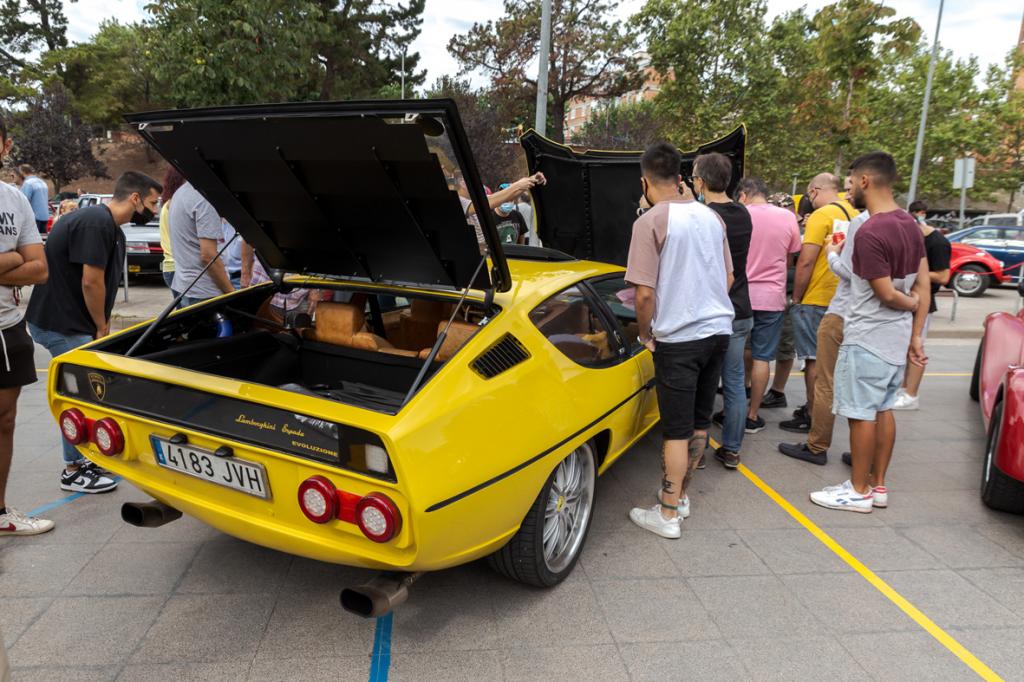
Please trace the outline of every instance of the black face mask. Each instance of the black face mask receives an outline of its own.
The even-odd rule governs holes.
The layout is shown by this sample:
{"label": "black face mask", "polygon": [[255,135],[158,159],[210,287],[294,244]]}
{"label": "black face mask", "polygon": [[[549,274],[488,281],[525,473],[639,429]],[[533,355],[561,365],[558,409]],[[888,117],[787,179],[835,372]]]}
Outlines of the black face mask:
{"label": "black face mask", "polygon": [[144,204],[141,211],[135,211],[132,216],[131,222],[136,225],[144,225],[150,222],[156,214]]}

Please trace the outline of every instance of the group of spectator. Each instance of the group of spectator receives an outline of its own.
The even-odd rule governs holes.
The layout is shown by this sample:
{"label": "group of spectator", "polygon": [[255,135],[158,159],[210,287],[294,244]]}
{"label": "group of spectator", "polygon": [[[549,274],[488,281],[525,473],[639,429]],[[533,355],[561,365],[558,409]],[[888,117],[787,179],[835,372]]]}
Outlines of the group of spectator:
{"label": "group of spectator", "polygon": [[[821,173],[810,181],[805,195],[813,209],[804,219],[802,238],[797,213],[771,204],[764,181],[746,177],[736,185],[736,202],[727,193],[734,176],[729,158],[717,152],[696,157],[690,179],[680,176],[681,158],[672,145],[660,142],[647,149],[641,159],[642,214],[634,224],[625,279],[634,286],[640,341],[653,352],[663,434],[662,479],[655,506],[633,508],[629,515],[636,524],[663,537],[678,538],[691,506],[686,492],[695,469],[702,467],[712,422],[722,427],[722,442],[713,454],[727,469],[738,469],[743,437],[767,428],[760,409],[786,406],[785,383],[792,366],[792,350],[780,348],[789,321],[796,357],[803,361],[807,402],[779,427],[807,435],[806,442],[779,444],[781,454],[818,465],[826,464],[836,414],[849,420],[851,449],[842,459],[852,468],[848,481],[811,493],[811,502],[828,508],[866,513],[889,504],[885,478],[895,442],[894,409],[918,409],[917,393],[925,364],[924,342],[929,315],[936,308],[931,294],[949,278],[950,244],[922,221],[926,207],[916,202],[909,213],[896,204],[892,189],[897,177],[896,163],[886,152],[871,152],[854,159],[844,183],[831,173]],[[723,410],[712,415],[718,384],[723,395]],[[776,362],[776,380],[769,389],[770,364]]]}

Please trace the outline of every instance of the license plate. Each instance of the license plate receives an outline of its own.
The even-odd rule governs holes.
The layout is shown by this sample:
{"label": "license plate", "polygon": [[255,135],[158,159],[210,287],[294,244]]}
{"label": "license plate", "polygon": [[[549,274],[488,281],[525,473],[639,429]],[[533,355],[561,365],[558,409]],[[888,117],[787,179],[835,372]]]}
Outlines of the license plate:
{"label": "license plate", "polygon": [[128,268],[128,272],[131,273],[137,273],[141,272],[141,266],[139,265],[129,265]]}
{"label": "license plate", "polygon": [[195,448],[187,444],[175,444],[152,435],[151,440],[156,460],[159,465],[215,484],[265,499],[270,497],[266,474],[262,465],[232,457],[219,457],[210,452]]}

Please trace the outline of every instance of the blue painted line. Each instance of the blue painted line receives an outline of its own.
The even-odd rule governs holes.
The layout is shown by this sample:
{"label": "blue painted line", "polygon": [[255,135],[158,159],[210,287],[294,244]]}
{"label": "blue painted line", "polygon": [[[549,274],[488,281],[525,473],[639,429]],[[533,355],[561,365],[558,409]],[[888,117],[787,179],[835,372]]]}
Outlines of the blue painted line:
{"label": "blue painted line", "polygon": [[391,660],[392,612],[376,619],[376,625],[373,649],[369,674],[369,682],[387,682]]}
{"label": "blue painted line", "polygon": [[[74,501],[86,495],[86,493],[76,492],[65,497],[43,505],[27,512],[28,516],[38,516],[45,513]],[[120,481],[122,477],[116,476],[112,480]]]}

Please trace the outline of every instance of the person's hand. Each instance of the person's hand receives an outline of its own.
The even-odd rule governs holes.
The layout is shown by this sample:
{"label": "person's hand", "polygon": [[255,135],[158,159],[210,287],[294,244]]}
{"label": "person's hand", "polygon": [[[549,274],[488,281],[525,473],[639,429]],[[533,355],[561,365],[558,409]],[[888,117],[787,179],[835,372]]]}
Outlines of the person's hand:
{"label": "person's hand", "polygon": [[110,334],[109,322],[100,327],[99,327],[94,335],[94,339],[100,339]]}
{"label": "person's hand", "polygon": [[547,181],[546,178],[542,172],[538,172],[530,176],[533,180],[535,185],[546,185]]}
{"label": "person's hand", "polygon": [[912,337],[908,353],[908,360],[913,364],[920,367],[925,367],[928,361],[925,351],[923,341],[919,334]]}
{"label": "person's hand", "polygon": [[641,342],[646,349],[653,353],[655,353],[656,343],[653,337],[649,337],[645,339],[640,339]]}
{"label": "person's hand", "polygon": [[834,254],[838,255],[842,252],[845,240],[841,241],[837,243],[830,239],[825,246],[826,257],[829,255]]}
{"label": "person's hand", "polygon": [[909,295],[913,302],[910,312],[915,313],[919,307],[920,301],[919,296],[916,291],[911,291]]}

